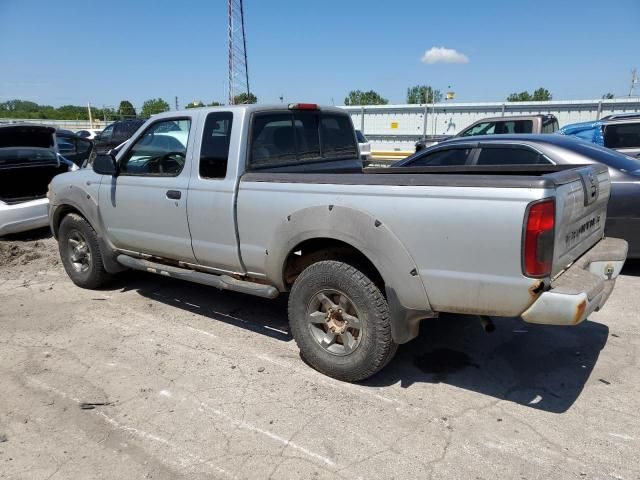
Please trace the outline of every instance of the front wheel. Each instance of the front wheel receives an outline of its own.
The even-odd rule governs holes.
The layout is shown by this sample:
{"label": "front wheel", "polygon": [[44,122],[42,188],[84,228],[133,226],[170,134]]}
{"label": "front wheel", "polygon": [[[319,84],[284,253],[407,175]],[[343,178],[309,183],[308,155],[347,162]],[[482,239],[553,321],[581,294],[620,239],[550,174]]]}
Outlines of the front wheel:
{"label": "front wheel", "polygon": [[389,308],[386,300],[377,286],[363,272],[348,264],[336,261],[321,261],[306,268],[295,281],[289,297],[289,321],[292,334],[304,358],[312,367],[325,374],[344,381],[356,381],[366,379],[384,367],[397,351],[397,344],[392,340]]}
{"label": "front wheel", "polygon": [[59,228],[58,243],[60,256],[64,267],[71,280],[78,286],[89,289],[95,289],[101,287],[112,277],[104,268],[103,260],[96,233],[86,219],[79,215],[73,213],[64,217]]}

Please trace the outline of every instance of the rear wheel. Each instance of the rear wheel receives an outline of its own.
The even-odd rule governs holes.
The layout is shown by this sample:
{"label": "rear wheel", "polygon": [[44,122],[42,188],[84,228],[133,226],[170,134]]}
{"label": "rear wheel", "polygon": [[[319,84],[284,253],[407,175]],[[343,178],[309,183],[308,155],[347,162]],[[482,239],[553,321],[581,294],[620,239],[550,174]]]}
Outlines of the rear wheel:
{"label": "rear wheel", "polygon": [[69,214],[63,218],[59,228],[58,243],[61,259],[66,272],[72,281],[78,286],[83,288],[94,289],[101,287],[112,277],[104,268],[97,236],[90,224],[82,216],[75,214]]}
{"label": "rear wheel", "polygon": [[351,381],[363,380],[376,373],[388,363],[398,348],[392,339],[388,304],[377,286],[361,271],[350,265],[335,261],[321,261],[310,266],[299,275],[294,284],[289,297],[289,319],[291,330],[305,360],[318,371],[340,380]]}

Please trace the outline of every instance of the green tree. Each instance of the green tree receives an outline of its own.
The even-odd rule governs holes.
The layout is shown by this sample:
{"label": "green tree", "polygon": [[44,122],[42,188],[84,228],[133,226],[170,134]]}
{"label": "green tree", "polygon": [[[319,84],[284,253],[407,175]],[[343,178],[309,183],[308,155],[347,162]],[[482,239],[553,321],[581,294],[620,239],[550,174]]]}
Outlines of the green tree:
{"label": "green tree", "polygon": [[240,94],[235,96],[234,97],[234,104],[238,105],[241,104],[253,104],[257,103],[257,98],[253,93],[249,92],[248,94],[244,92]]}
{"label": "green tree", "polygon": [[225,104],[215,101],[211,101],[213,102],[207,105],[213,107],[219,106],[223,106]]}
{"label": "green tree", "polygon": [[534,101],[548,101],[552,100],[552,94],[546,89],[542,87],[540,87],[533,92],[532,99]]}
{"label": "green tree", "polygon": [[531,101],[532,97],[530,93],[526,91],[522,91],[524,92],[514,93],[510,94],[507,98],[507,102],[512,102]]}
{"label": "green tree", "polygon": [[344,100],[345,105],[383,105],[388,104],[388,100],[384,98],[376,92],[372,90],[365,92],[358,90],[354,90],[349,92],[348,96]]}
{"label": "green tree", "polygon": [[615,97],[613,93],[608,92],[602,96],[602,99],[614,99]]}
{"label": "green tree", "polygon": [[143,117],[148,117],[155,114],[164,112],[169,110],[169,104],[165,100],[161,98],[153,99],[146,100],[143,104],[141,113]]}
{"label": "green tree", "polygon": [[130,101],[126,100],[122,100],[119,105],[118,111],[119,115],[124,116],[136,116],[136,112],[135,109]]}
{"label": "green tree", "polygon": [[194,100],[194,101],[189,103],[184,107],[187,109],[204,107],[205,105],[202,101],[198,100]]}
{"label": "green tree", "polygon": [[507,99],[508,102],[538,101],[548,101],[552,99],[552,94],[545,88],[541,87],[537,89],[532,94],[527,91],[523,91],[518,93],[513,93],[508,96]]}
{"label": "green tree", "polygon": [[407,103],[412,104],[419,104],[436,103],[441,101],[443,97],[442,92],[433,88],[433,87],[426,85],[417,85],[407,89]]}

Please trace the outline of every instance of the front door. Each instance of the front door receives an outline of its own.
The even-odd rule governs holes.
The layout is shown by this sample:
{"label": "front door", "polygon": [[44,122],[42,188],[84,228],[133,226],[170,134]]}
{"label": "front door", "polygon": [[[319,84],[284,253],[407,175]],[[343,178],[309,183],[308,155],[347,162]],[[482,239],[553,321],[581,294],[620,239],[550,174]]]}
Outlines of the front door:
{"label": "front door", "polygon": [[188,148],[191,138],[192,122],[190,117],[160,119],[150,125],[118,159],[120,175],[103,180],[100,189],[100,211],[110,238],[117,248],[188,262],[195,262],[187,220],[186,208],[190,169],[185,167],[193,148]]}

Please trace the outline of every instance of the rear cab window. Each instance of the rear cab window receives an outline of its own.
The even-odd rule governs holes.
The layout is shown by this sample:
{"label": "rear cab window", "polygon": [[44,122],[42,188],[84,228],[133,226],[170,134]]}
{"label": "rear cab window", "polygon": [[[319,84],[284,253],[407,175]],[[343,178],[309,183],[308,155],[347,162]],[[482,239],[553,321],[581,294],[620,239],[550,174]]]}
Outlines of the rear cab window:
{"label": "rear cab window", "polygon": [[346,115],[316,111],[284,111],[275,113],[256,114],[253,120],[251,136],[251,148],[250,167],[257,169],[273,166],[283,166],[353,158],[358,158],[358,148],[350,118]]}

